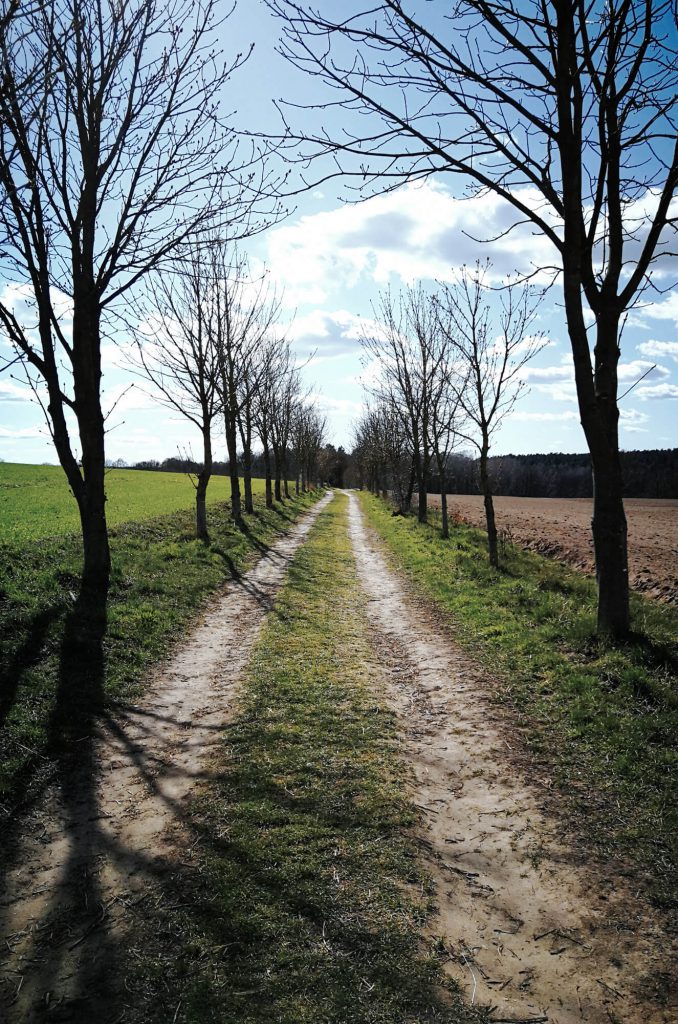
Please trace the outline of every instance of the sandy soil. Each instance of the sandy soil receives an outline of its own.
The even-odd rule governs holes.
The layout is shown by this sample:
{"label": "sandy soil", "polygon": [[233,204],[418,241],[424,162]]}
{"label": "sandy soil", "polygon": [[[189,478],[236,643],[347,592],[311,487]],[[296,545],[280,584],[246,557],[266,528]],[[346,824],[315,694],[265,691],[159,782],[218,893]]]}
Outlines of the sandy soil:
{"label": "sandy soil", "polygon": [[661,932],[654,913],[619,880],[581,863],[582,857],[558,836],[558,824],[542,813],[540,790],[526,782],[511,752],[511,731],[488,700],[488,676],[457,650],[421,603],[409,597],[365,530],[357,499],[351,496],[351,532],[361,579],[370,600],[368,612],[391,699],[402,719],[404,753],[413,766],[414,800],[424,813],[420,839],[427,867],[436,885],[439,914],[431,928],[449,954],[447,969],[469,1001],[494,1007],[492,1020],[562,1024],[667,1024],[678,1019],[676,1002],[673,1009],[660,1008],[672,970],[670,940]]}
{"label": "sandy soil", "polygon": [[103,722],[92,744],[90,765],[63,779],[23,824],[6,866],[0,915],[0,1019],[7,1024],[74,1020],[96,1024],[109,1024],[121,1020],[118,963],[122,960],[127,926],[150,886],[182,858],[177,845],[186,802],[197,779],[205,778],[211,750],[230,716],[238,681],[251,647],[295,550],[301,544],[328,495],[250,570],[214,599],[176,654],[155,675],[141,705],[126,707],[118,717]]}
{"label": "sandy soil", "polygon": [[[498,529],[507,531],[509,538],[522,545],[562,560],[583,571],[593,573],[594,565],[591,534],[592,503],[590,499],[550,499],[520,498],[497,496],[495,502]],[[678,603],[678,500],[627,499],[625,503],[628,524],[630,581],[634,589],[668,602]],[[475,525],[484,526],[483,498],[473,495],[452,495],[449,499],[450,510]],[[430,495],[430,504],[439,504],[439,496]]]}

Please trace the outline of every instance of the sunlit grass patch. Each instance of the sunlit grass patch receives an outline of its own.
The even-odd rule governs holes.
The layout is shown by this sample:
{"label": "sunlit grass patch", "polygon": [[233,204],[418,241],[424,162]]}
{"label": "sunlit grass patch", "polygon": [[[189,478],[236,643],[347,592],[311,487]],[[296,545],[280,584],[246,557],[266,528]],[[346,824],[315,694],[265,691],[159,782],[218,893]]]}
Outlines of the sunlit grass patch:
{"label": "sunlit grass patch", "polygon": [[[119,525],[110,530],[113,566],[103,642],[103,678],[95,680],[104,704],[137,696],[149,665],[165,656],[200,603],[286,527],[317,495],[290,502],[274,510],[266,510],[259,496],[255,515],[248,517],[248,533],[233,528],[226,504],[211,505],[208,513],[212,542],[206,545],[195,540],[191,510]],[[57,707],[58,694],[63,690],[65,630],[77,596],[82,558],[80,539],[74,534],[28,542],[0,543],[0,810],[10,811],[15,804],[29,796],[52,771],[56,751],[50,750],[50,724],[57,713],[63,718],[68,709]],[[86,663],[77,668],[82,675],[83,702],[90,682]]]}
{"label": "sunlit grass patch", "polygon": [[[0,463],[0,542],[19,543],[62,534],[77,533],[80,528],[78,510],[61,467]],[[194,507],[195,491],[188,474],[122,469],[110,469],[106,473],[107,517],[110,526],[167,515]],[[230,491],[228,477],[214,476],[208,488],[208,503],[214,504],[228,500]],[[264,480],[255,479],[252,486],[255,494],[264,494]]]}

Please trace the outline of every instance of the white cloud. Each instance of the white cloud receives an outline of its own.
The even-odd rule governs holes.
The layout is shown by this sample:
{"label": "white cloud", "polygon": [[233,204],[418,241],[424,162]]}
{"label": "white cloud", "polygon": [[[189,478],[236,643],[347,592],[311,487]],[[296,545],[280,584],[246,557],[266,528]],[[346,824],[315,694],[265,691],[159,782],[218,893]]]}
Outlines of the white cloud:
{"label": "white cloud", "polygon": [[652,357],[656,357],[660,358],[665,357],[671,358],[673,361],[678,362],[678,342],[674,341],[659,341],[651,339],[638,345],[637,348],[642,354]]}
{"label": "white cloud", "polygon": [[672,320],[678,327],[678,292],[673,291],[663,299],[636,307],[635,312],[637,316],[659,320]]}
{"label": "white cloud", "polygon": [[656,400],[678,398],[678,385],[670,383],[661,383],[656,385],[638,387],[635,391],[636,396],[644,400]]}
{"label": "white cloud", "polygon": [[102,401],[105,415],[110,415],[112,411],[117,416],[127,412],[158,409],[158,401],[153,397],[149,385],[142,386],[136,383],[123,383],[115,385],[105,391]]}
{"label": "white cloud", "polygon": [[[301,217],[297,222],[274,229],[268,235],[268,262],[274,276],[286,289],[286,301],[293,305],[304,303],[321,304],[337,286],[353,287],[364,280],[383,286],[393,277],[408,283],[421,279],[450,280],[461,266],[490,256],[497,276],[554,263],[551,243],[526,225],[506,233],[516,221],[516,213],[507,203],[492,195],[467,199],[454,197],[443,187],[430,181],[408,185],[392,193],[375,196],[367,201]],[[523,190],[520,197],[531,205],[540,201],[532,190]]]}
{"label": "white cloud", "polygon": [[618,369],[618,377],[620,381],[634,381],[647,374],[644,379],[649,381],[670,376],[670,372],[666,367],[643,360],[635,360],[628,363],[620,363]]}
{"label": "white cloud", "polygon": [[22,385],[10,380],[0,380],[0,402],[29,402],[33,400],[33,394],[30,388],[26,385]]}
{"label": "white cloud", "polygon": [[554,422],[579,421],[579,415],[573,411],[553,412],[530,412],[518,410],[512,413],[511,419],[524,422]]}
{"label": "white cloud", "polygon": [[21,440],[38,438],[43,439],[48,436],[47,428],[41,428],[37,427],[19,428],[12,428],[0,427],[0,438],[4,439]]}
{"label": "white cloud", "polygon": [[620,409],[620,422],[621,428],[627,432],[634,433],[646,432],[644,425],[649,421],[649,417],[646,413],[633,409]]}

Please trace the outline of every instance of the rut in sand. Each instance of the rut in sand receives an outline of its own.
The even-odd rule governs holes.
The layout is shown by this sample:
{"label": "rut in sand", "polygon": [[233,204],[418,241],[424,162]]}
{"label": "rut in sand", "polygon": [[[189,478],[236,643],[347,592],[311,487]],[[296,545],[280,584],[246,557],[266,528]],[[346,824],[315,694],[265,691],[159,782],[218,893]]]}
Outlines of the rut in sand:
{"label": "rut in sand", "polygon": [[666,1024],[677,1019],[672,1010],[658,1006],[652,998],[651,976],[672,974],[671,942],[662,934],[650,908],[630,893],[623,880],[601,876],[557,836],[558,824],[541,814],[539,791],[526,783],[512,758],[504,724],[488,699],[487,674],[460,652],[418,599],[413,599],[367,534],[356,495],[350,495],[350,529],[360,578],[369,598],[368,612],[389,698],[401,717],[405,759],[414,767],[413,798],[425,816],[420,837],[426,866],[436,886],[439,915],[429,925],[449,954],[446,970],[460,985],[467,1001],[493,1007],[492,1020],[548,1021],[552,1024]]}
{"label": "rut in sand", "polygon": [[331,495],[327,495],[286,535],[276,542],[251,569],[235,580],[209,604],[200,621],[168,663],[157,671],[140,705],[122,708],[116,718],[100,721],[87,764],[63,776],[36,810],[26,818],[6,864],[0,915],[0,935],[4,951],[0,964],[0,1018],[6,1024],[74,1020],[99,1024],[120,1020],[121,964],[128,925],[143,909],[144,892],[180,859],[181,826],[195,783],[207,777],[211,752],[231,716],[239,679],[259,630],[295,552]]}

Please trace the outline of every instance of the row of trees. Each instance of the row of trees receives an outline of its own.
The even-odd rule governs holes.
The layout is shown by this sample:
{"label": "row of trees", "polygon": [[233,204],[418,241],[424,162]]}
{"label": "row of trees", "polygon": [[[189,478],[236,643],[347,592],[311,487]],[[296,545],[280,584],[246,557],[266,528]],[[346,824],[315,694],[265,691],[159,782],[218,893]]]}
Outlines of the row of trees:
{"label": "row of trees", "polygon": [[623,637],[629,630],[627,535],[619,445],[618,369],[623,319],[645,288],[669,289],[675,281],[666,266],[675,249],[675,197],[678,186],[678,54],[675,0],[546,0],[459,0],[447,9],[433,3],[416,4],[395,0],[346,0],[339,8],[296,0],[266,0],[283,25],[282,51],[292,64],[319,80],[312,104],[321,111],[311,128],[290,109],[283,139],[304,162],[319,161],[318,180],[342,174],[364,195],[431,176],[452,175],[477,196],[493,192],[514,216],[497,228],[497,236],[526,230],[543,242],[530,271],[559,278],[572,353],[580,418],[591,457],[594,482],[593,536],[599,592],[598,628],[605,633]]}
{"label": "row of trees", "polygon": [[373,490],[391,489],[400,513],[409,512],[415,486],[418,493],[418,520],[426,522],[429,480],[435,472],[441,497],[443,536],[448,537],[447,496],[451,455],[463,444],[477,449],[480,485],[484,500],[490,563],[498,566],[498,548],[489,465],[490,443],[505,416],[512,410],[524,385],[520,371],[545,342],[541,334],[532,331],[538,295],[530,285],[507,282],[495,295],[491,286],[491,267],[477,265],[474,271],[463,270],[456,283],[431,294],[419,286],[405,290],[398,298],[387,291],[376,308],[373,329],[361,337],[373,402],[357,425],[354,458],[361,473]]}
{"label": "row of trees", "polygon": [[290,456],[293,452],[297,487],[306,488],[316,475],[318,457],[324,441],[325,421],[304,391],[289,343],[276,332],[282,304],[264,274],[253,278],[247,263],[234,246],[215,236],[192,240],[174,263],[174,273],[155,276],[136,312],[133,328],[137,338],[135,369],[152,384],[158,398],[196,427],[202,439],[202,458],[195,478],[197,536],[207,541],[206,493],[214,469],[213,448],[215,425],[220,422],[226,442],[232,519],[240,527],[244,513],[254,512],[252,480],[255,449],[261,448],[267,507],[289,495]]}
{"label": "row of trees", "polygon": [[[57,454],[79,508],[84,548],[82,591],[94,598],[105,597],[111,573],[105,502],[105,423],[101,402],[101,340],[124,324],[131,300],[151,275],[183,256],[188,240],[209,231],[211,239],[244,237],[276,220],[281,211],[263,152],[253,145],[243,146],[228,123],[226,89],[248,54],[225,58],[217,43],[229,14],[217,0],[178,0],[170,5],[141,0],[0,0],[0,271],[5,285],[0,302],[0,329],[12,345],[42,405]],[[285,360],[285,352],[276,349],[270,359]],[[234,416],[228,427],[232,445]]]}

